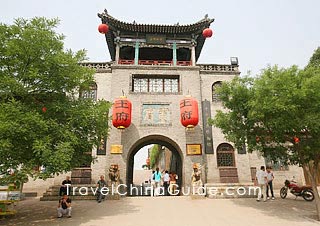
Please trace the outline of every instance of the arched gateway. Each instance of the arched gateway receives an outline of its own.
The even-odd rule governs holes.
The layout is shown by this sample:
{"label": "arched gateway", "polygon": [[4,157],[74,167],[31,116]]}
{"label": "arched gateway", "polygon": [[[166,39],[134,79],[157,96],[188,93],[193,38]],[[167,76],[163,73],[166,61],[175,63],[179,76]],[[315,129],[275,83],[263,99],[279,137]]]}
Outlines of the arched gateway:
{"label": "arched gateway", "polygon": [[[181,150],[177,143],[169,138],[165,136],[161,135],[150,135],[140,139],[136,142],[133,144],[128,153],[127,162],[127,177],[126,179],[127,185],[133,184],[134,164],[134,155],[143,147],[150,144],[158,144],[162,146],[164,146],[172,152],[172,156],[175,161],[174,160],[174,165],[173,167],[175,172],[178,176],[178,184],[180,187],[183,183],[183,178],[182,174],[183,168],[183,155]],[[171,169],[166,169],[169,170]]]}
{"label": "arched gateway", "polygon": [[[214,20],[206,16],[193,24],[183,25],[176,24],[172,25],[128,23],[118,20],[106,11],[98,15],[102,23],[108,25],[109,31],[104,35],[112,61],[107,63],[85,63],[81,65],[96,69],[95,79],[96,83],[88,95],[83,95],[83,98],[103,99],[112,102],[124,94],[132,104],[131,123],[129,127],[121,131],[112,126],[108,138],[101,139],[101,145],[91,152],[96,161],[84,169],[80,169],[72,175],[77,175],[79,179],[76,183],[96,183],[100,175],[108,175],[108,170],[111,165],[119,165],[121,182],[131,184],[133,180],[133,158],[140,148],[149,144],[159,144],[170,149],[177,160],[177,172],[182,186],[190,186],[193,164],[202,165],[201,175],[203,183],[242,183],[251,182],[256,168],[265,164],[265,160],[254,153],[248,154],[245,146],[241,150],[232,148],[232,144],[228,144],[220,130],[207,124],[209,118],[213,118],[218,110],[222,110],[223,106],[215,92],[215,85],[231,80],[240,74],[238,62],[233,60],[228,64],[197,64],[198,60],[207,38],[203,35],[203,31],[210,26]],[[180,114],[181,100],[185,100],[187,95],[191,95],[198,103],[198,124],[190,131],[180,124],[180,117],[191,117],[191,113],[186,110]],[[125,111],[120,111],[118,117],[126,119],[128,115]],[[62,179],[57,179],[54,183],[60,185]],[[210,42],[214,43],[214,38]]]}

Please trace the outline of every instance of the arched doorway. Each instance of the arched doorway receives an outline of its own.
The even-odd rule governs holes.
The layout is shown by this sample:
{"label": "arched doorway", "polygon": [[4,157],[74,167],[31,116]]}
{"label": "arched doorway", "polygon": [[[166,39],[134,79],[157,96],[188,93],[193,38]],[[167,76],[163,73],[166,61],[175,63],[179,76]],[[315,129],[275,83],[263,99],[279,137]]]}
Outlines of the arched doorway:
{"label": "arched doorway", "polygon": [[237,169],[235,163],[235,153],[234,149],[232,145],[227,143],[221,143],[217,148],[217,152],[216,150],[217,156],[217,165],[219,169],[220,181],[222,183],[237,183],[239,182]]}
{"label": "arched doorway", "polygon": [[181,187],[183,183],[183,156],[181,150],[178,145],[174,141],[169,138],[162,135],[150,135],[140,139],[132,145],[132,146],[129,151],[127,161],[127,175],[126,182],[129,187],[132,183],[133,184],[134,162],[134,157],[137,152],[142,148],[145,146],[153,144],[157,144],[165,147],[171,151],[172,152],[172,156],[175,160],[175,165],[176,173],[178,176],[178,183],[179,187]]}

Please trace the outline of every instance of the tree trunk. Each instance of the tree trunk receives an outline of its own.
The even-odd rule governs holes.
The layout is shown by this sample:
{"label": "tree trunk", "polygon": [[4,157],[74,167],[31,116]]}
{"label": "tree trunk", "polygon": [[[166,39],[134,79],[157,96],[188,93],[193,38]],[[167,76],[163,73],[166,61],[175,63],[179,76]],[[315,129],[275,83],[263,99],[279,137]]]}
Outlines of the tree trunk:
{"label": "tree trunk", "polygon": [[20,188],[19,189],[22,196],[22,194],[24,182],[21,180]]}
{"label": "tree trunk", "polygon": [[319,193],[317,187],[317,173],[319,169],[319,164],[316,162],[309,162],[309,164],[306,164],[305,167],[304,167],[311,182],[311,184],[314,194],[315,198],[315,202],[317,214],[317,218],[319,222],[320,220],[320,198]]}

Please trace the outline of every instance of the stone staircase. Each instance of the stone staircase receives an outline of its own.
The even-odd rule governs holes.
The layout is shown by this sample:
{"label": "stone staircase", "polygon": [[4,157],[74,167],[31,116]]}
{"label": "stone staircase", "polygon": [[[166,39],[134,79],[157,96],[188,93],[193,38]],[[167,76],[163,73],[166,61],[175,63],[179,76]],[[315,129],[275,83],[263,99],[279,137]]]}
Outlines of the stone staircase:
{"label": "stone staircase", "polygon": [[205,183],[206,191],[206,198],[217,199],[240,198],[256,198],[258,193],[258,189],[254,195],[254,191],[255,187],[253,183],[207,183],[206,185]]}
{"label": "stone staircase", "polygon": [[[73,200],[96,200],[96,197],[93,192],[94,191],[96,190],[96,184],[73,184],[71,188],[71,195],[68,196]],[[55,185],[53,186],[52,186],[48,189],[46,191],[40,199],[40,201],[56,201],[60,198],[59,194],[60,186],[62,185]],[[110,200],[119,200],[121,195],[117,194],[109,194],[107,195],[106,195],[105,199]],[[111,187],[109,187],[109,191],[111,191]]]}

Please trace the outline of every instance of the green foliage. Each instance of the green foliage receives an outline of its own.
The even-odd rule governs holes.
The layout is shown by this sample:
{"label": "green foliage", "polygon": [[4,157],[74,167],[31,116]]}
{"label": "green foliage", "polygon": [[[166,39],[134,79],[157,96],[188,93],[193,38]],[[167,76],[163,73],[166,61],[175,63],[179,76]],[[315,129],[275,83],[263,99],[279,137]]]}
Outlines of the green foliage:
{"label": "green foliage", "polygon": [[154,144],[150,152],[150,167],[151,169],[155,167],[159,159],[160,154],[161,146],[157,144]]}
{"label": "green foliage", "polygon": [[[215,118],[210,120],[210,123],[220,128],[228,140],[234,143],[239,148],[246,143],[249,150],[259,150],[266,156],[270,157],[274,160],[279,158],[288,163],[293,164],[306,164],[310,161],[320,161],[320,155],[319,149],[320,145],[319,134],[320,136],[320,95],[318,91],[320,88],[320,69],[312,67],[300,70],[295,66],[286,69],[275,66],[265,69],[260,76],[254,79],[236,77],[233,81],[224,83],[218,91],[226,110],[217,112]],[[295,143],[292,139],[297,136],[301,142]]]}
{"label": "green foliage", "polygon": [[246,141],[247,133],[246,135],[247,127],[253,123],[248,117],[250,109],[249,104],[250,97],[252,96],[252,84],[254,80],[248,77],[243,78],[237,77],[229,83],[222,83],[221,87],[217,88],[217,92],[219,95],[219,97],[227,111],[223,110],[218,110],[216,115],[215,120],[209,119],[209,123],[213,124],[220,128],[225,135],[227,139],[231,141],[235,144],[237,148],[242,148]]}
{"label": "green foliage", "polygon": [[319,69],[320,65],[320,47],[318,47],[315,51],[314,53],[310,59],[308,64],[307,67],[318,67]]}
{"label": "green foliage", "polygon": [[[63,48],[63,35],[57,34],[54,30],[60,22],[56,19],[35,18],[30,20],[17,19],[13,25],[0,24],[0,144],[0,171],[5,172],[10,168],[25,175],[45,178],[54,174],[67,171],[93,160],[91,156],[85,153],[91,151],[94,145],[98,145],[100,141],[99,137],[107,137],[108,129],[108,112],[111,104],[103,100],[95,102],[89,99],[78,98],[80,90],[88,90],[93,81],[94,71],[78,64],[85,59],[85,51],[72,52]],[[44,166],[46,170],[40,175],[32,169],[36,166]]]}

